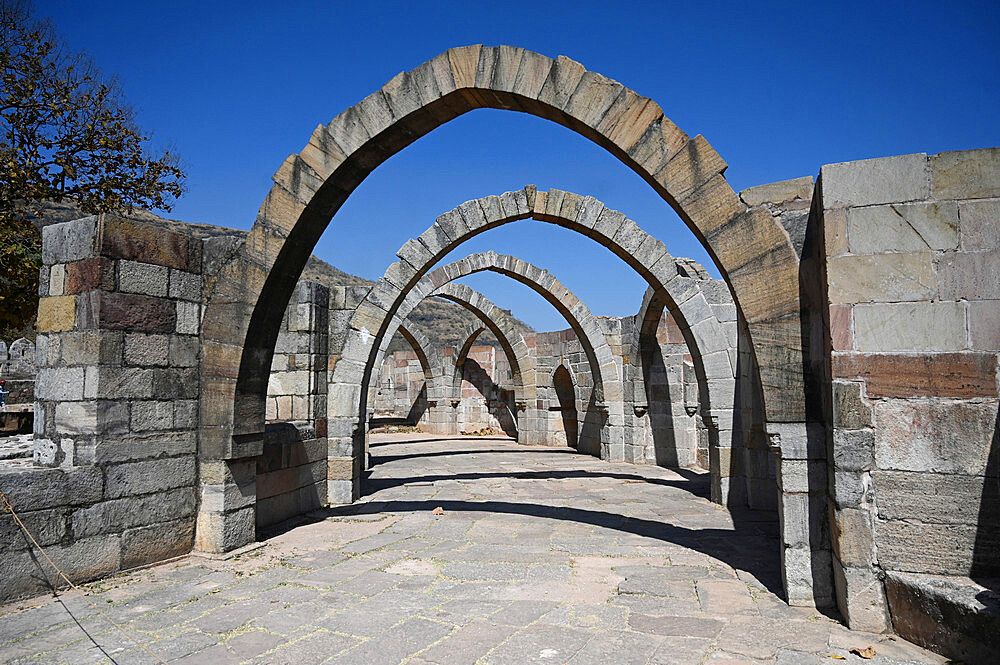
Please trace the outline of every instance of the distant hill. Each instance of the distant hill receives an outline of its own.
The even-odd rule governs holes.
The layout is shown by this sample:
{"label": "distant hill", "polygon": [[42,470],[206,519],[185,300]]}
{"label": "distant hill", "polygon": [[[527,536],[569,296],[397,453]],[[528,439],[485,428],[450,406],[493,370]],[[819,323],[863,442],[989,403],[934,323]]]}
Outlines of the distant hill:
{"label": "distant hill", "polygon": [[[423,301],[411,314],[409,319],[415,323],[432,342],[440,345],[460,347],[465,341],[461,336],[468,324],[479,321],[472,313],[459,305],[435,298]],[[161,226],[172,231],[201,238],[228,236],[243,238],[247,235],[246,231],[201,223],[192,223],[167,219],[144,210],[134,209],[127,217]],[[372,286],[374,282],[342,271],[315,256],[311,256],[303,271],[302,278],[329,286]],[[72,220],[85,216],[71,203],[50,203],[46,208],[45,215],[37,224],[41,227]],[[409,349],[409,345],[401,335],[397,334],[389,347],[391,351]],[[487,332],[477,338],[477,344],[497,346],[497,340]],[[533,332],[528,325],[515,319],[522,333]]]}

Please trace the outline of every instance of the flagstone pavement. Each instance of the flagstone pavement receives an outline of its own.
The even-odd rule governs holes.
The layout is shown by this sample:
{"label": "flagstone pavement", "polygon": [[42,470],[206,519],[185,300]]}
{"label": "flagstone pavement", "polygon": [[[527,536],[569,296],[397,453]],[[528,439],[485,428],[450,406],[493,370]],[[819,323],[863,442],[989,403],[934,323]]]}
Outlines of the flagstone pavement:
{"label": "flagstone pavement", "polygon": [[[853,632],[813,609],[788,607],[780,598],[776,525],[768,515],[744,511],[731,512],[707,501],[708,476],[703,472],[609,463],[566,449],[520,446],[507,439],[464,437],[438,438],[414,434],[372,436],[373,467],[361,502],[325,510],[265,536],[264,545],[224,561],[191,556],[85,585],[87,598],[75,590],[0,607],[0,663],[123,664],[150,663],[308,665],[315,663],[440,665],[605,664],[759,664],[805,665],[836,662],[876,664],[943,663],[947,660],[893,636]],[[118,623],[156,656],[143,651],[107,621]],[[876,656],[865,661],[848,651],[873,646]]]}

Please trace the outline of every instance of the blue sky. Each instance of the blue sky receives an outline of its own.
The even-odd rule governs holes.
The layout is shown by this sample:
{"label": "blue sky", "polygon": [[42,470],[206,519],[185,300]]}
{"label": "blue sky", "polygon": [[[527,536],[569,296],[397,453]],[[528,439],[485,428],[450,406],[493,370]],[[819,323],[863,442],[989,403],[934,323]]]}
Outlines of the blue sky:
{"label": "blue sky", "polygon": [[[87,50],[105,72],[119,77],[143,127],[154,132],[155,143],[178,151],[188,172],[187,192],[168,217],[249,229],[274,172],[288,154],[300,151],[312,130],[378,88],[398,72],[415,67],[449,47],[474,43],[517,45],[552,56],[564,54],[660,103],[667,115],[690,135],[703,134],[730,165],[726,176],[735,189],[816,173],[822,164],[880,156],[1000,145],[1000,2],[891,2],[811,3],[659,2],[638,3],[580,2],[166,2],[154,3],[52,0],[35,4],[72,47]],[[622,211],[662,239],[673,254],[711,263],[693,235],[642,180],[603,150],[561,126],[521,114],[480,109],[439,128],[382,165],[358,189],[334,219],[314,253],[345,271],[377,279],[406,239],[423,231],[438,214],[466,200],[531,184],[589,194]],[[489,232],[463,246],[448,259],[488,249],[515,254],[550,270],[599,314],[628,315],[637,311],[645,286],[635,273],[604,248],[577,234],[537,222],[521,222]],[[536,295],[504,277],[484,275],[463,280],[539,330],[566,327],[556,312]]]}

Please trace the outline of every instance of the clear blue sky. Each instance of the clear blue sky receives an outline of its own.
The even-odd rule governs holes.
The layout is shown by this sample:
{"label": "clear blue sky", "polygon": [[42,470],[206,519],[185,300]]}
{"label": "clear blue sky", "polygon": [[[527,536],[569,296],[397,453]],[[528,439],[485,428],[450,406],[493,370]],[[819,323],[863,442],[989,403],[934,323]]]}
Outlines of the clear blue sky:
{"label": "clear blue sky", "polygon": [[[562,53],[654,100],[688,134],[703,134],[729,163],[728,178],[734,189],[816,173],[822,164],[887,155],[1000,146],[1000,2],[883,1],[818,3],[608,2],[122,2],[54,0],[35,4],[72,47],[87,50],[106,73],[118,74],[143,126],[181,155],[188,172],[188,191],[168,217],[249,229],[274,172],[288,154],[300,151],[314,128],[377,89],[398,72],[415,67],[449,47],[474,43],[518,45],[553,57]],[[315,254],[348,272],[377,279],[406,239],[423,231],[437,215],[468,199],[533,184],[590,194],[627,214],[663,240],[674,255],[710,262],[694,237],[643,181],[601,149],[562,127],[522,114],[480,109],[438,129],[378,168],[337,214]],[[579,235],[532,221],[488,232],[449,258],[487,249],[516,254],[553,272],[598,314],[629,315],[638,309],[645,284],[608,250]],[[539,330],[566,327],[554,310],[524,287],[496,275],[465,280]]]}

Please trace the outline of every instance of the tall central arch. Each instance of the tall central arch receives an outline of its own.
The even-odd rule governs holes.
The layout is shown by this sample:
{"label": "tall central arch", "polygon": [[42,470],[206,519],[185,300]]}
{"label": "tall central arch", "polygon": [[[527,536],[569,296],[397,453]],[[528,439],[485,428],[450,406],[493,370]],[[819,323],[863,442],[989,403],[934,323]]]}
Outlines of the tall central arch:
{"label": "tall central arch", "polygon": [[[386,159],[440,125],[479,107],[527,112],[568,127],[608,150],[646,181],[675,210],[706,247],[732,289],[747,325],[765,393],[765,413],[777,446],[796,451],[806,436],[803,357],[797,257],[786,232],[763,208],[747,208],[722,176],[727,165],[702,136],[691,138],[667,118],[656,103],[562,55],[555,59],[517,47],[472,45],[448,50],[413,70],[400,73],[379,90],[315,130],[302,152],[287,158],[278,171],[247,240],[215,280],[203,320],[203,366],[198,449],[207,475],[224,485],[229,475],[228,460],[252,457],[261,453],[268,369],[282,314],[310,253],[334,215],[364,178]],[[225,551],[253,540],[249,509],[234,499],[199,514],[197,544],[202,550]],[[802,592],[812,598],[811,581]],[[225,497],[223,485],[213,491]]]}

